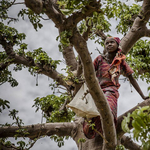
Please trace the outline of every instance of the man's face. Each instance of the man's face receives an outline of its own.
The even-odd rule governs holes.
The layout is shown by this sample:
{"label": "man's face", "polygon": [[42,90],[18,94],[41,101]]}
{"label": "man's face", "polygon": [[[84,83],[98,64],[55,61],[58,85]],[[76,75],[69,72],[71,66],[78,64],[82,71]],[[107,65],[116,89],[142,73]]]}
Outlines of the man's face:
{"label": "man's face", "polygon": [[115,52],[117,50],[118,46],[117,41],[116,43],[115,39],[111,38],[107,38],[105,42],[105,47],[108,53]]}

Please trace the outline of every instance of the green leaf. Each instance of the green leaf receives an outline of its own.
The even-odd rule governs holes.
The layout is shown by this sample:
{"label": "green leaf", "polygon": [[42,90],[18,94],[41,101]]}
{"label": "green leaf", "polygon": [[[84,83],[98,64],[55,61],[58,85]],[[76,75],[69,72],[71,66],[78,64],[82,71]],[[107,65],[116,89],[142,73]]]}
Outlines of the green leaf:
{"label": "green leaf", "polygon": [[134,119],[132,122],[132,126],[137,130],[141,132],[142,131],[141,127],[138,123],[138,121],[137,123]]}
{"label": "green leaf", "polygon": [[130,121],[130,114],[129,112],[126,118],[125,116],[121,124],[122,129],[124,132],[128,132],[129,134],[130,130],[128,126],[128,125]]}
{"label": "green leaf", "polygon": [[133,137],[137,142],[139,139],[140,135],[140,131],[138,130],[133,130]]}
{"label": "green leaf", "polygon": [[138,123],[136,124],[138,124],[142,127],[146,129],[146,125],[141,117],[137,116],[134,120],[136,120],[134,121]]}

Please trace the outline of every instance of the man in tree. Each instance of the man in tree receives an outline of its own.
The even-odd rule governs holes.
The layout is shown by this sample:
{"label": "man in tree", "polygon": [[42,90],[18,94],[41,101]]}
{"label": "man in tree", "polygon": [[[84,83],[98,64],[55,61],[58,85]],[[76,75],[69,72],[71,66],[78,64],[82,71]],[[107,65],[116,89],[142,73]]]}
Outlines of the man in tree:
{"label": "man in tree", "polygon": [[[117,102],[119,95],[119,94],[118,90],[120,86],[119,81],[119,77],[121,74],[122,73],[123,75],[128,77],[130,82],[144,100],[148,99],[149,97],[144,96],[144,95],[135,79],[134,79],[132,75],[133,71],[128,65],[125,60],[125,55],[121,53],[121,49],[119,47],[120,39],[117,37],[107,37],[105,41],[105,45],[104,54],[98,56],[94,61],[94,66],[99,83],[105,95],[111,110],[114,118],[115,126],[117,125]],[[96,131],[99,131],[98,132],[102,133],[100,118],[99,116],[92,118],[90,123],[95,123],[95,125],[96,130],[95,132],[93,129],[91,128],[87,121],[85,123],[84,121],[83,130],[87,138],[93,138],[96,136]]]}
{"label": "man in tree", "polygon": [[[55,80],[55,87],[60,88],[64,87],[67,92],[63,92],[60,96],[52,94],[42,98],[37,98],[34,105],[37,109],[41,109],[44,113],[47,123],[27,126],[22,126],[22,122],[16,115],[17,111],[15,110],[9,114],[16,120],[16,126],[6,125],[0,128],[0,138],[11,137],[29,137],[33,142],[28,148],[32,147],[37,139],[44,135],[50,136],[54,135],[63,136],[71,136],[77,144],[79,149],[86,150],[90,149],[95,150],[97,149],[110,150],[116,149],[117,143],[122,142],[125,147],[129,149],[141,149],[139,145],[129,141],[124,135],[124,132],[121,128],[121,123],[123,116],[118,117],[117,129],[115,129],[113,118],[105,96],[97,81],[92,61],[87,44],[88,39],[94,39],[103,45],[102,41],[106,39],[106,35],[110,29],[111,24],[107,21],[114,17],[119,19],[119,22],[117,26],[117,31],[124,35],[120,43],[122,51],[125,55],[129,52],[128,60],[137,77],[145,78],[148,84],[150,79],[149,68],[149,42],[138,40],[143,37],[150,37],[150,32],[147,26],[150,16],[149,10],[150,2],[149,0],[143,0],[141,6],[136,4],[129,6],[122,2],[115,0],[111,1],[89,0],[76,1],[68,0],[26,0],[22,2],[14,0],[10,1],[2,0],[0,3],[0,17],[2,21],[0,24],[0,43],[4,49],[0,54],[0,67],[1,83],[9,82],[13,86],[17,86],[17,81],[13,79],[8,67],[13,63],[15,66],[14,70],[21,70],[23,66],[29,68],[29,72],[32,74],[43,74]],[[25,52],[27,48],[27,44],[21,42],[25,38],[25,34],[21,34],[15,29],[5,24],[18,20],[18,16],[23,18],[26,14],[36,31],[43,26],[40,21],[45,15],[52,20],[58,30],[60,42],[59,47],[62,52],[64,58],[67,66],[66,70],[67,76],[63,75],[56,70],[60,61],[52,60],[42,48]],[[85,137],[82,129],[83,119],[79,118],[71,122],[74,115],[73,112],[65,107],[68,102],[70,102],[81,86],[86,81],[90,93],[101,116],[101,122],[104,139],[102,140],[100,136],[90,140]],[[28,8],[19,10],[19,14],[14,17],[9,17],[8,10],[18,4],[24,4]],[[1,139],[1,148],[8,148],[8,144],[5,139]],[[7,101],[1,99],[1,106],[3,109],[9,106]],[[26,144],[20,141],[19,149],[25,149]],[[149,105],[149,100],[145,101],[137,106]],[[74,51],[75,49],[78,54],[77,60]],[[129,111],[132,112],[135,108]],[[73,74],[75,70],[77,73]]]}

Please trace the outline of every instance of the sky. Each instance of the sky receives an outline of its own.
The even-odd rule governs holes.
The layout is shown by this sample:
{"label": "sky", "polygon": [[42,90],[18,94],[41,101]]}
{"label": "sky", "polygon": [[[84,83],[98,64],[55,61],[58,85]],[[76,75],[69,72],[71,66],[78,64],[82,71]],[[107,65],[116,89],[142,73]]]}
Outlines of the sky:
{"label": "sky", "polygon": [[[8,69],[12,70],[13,77],[20,83],[17,87],[12,88],[9,83],[5,83],[0,86],[0,98],[10,101],[10,106],[11,106],[10,110],[15,109],[19,111],[19,116],[23,121],[25,125],[37,124],[38,123],[45,122],[45,120],[42,121],[42,112],[40,111],[35,113],[35,108],[32,108],[32,106],[36,97],[42,97],[47,95],[52,94],[51,88],[49,86],[51,79],[42,75],[38,75],[38,86],[36,86],[36,78],[29,73],[27,67],[21,71],[16,72],[11,69],[14,67],[12,66]],[[59,51],[58,44],[60,43],[56,39],[58,32],[54,25],[52,21],[48,20],[43,22],[44,25],[42,29],[38,30],[38,32],[34,30],[30,22],[26,19],[10,25],[14,27],[20,32],[26,33],[26,39],[24,42],[28,44],[28,50],[32,50],[41,47],[47,52],[49,56],[56,60],[63,60],[63,56]],[[118,116],[127,111],[139,103],[143,101],[139,94],[131,87],[128,81],[124,82],[123,80],[120,80],[121,86],[119,90],[120,96],[118,100]],[[51,141],[49,137],[47,137],[37,141],[33,148],[30,150],[41,150],[41,149],[45,150],[49,149],[54,150],[77,150],[77,147],[75,143],[71,138],[69,141],[65,141],[65,145],[63,147],[59,148],[55,142]],[[95,50],[97,46],[101,51],[104,49],[92,41],[88,41],[88,47],[90,52],[92,52],[91,56],[93,60],[99,53]],[[8,122],[8,123],[12,123],[12,119],[8,117],[9,109],[5,110],[0,115],[0,124]],[[144,94],[148,95],[147,89],[148,85],[144,81],[138,80],[138,82]],[[21,6],[14,6],[10,11],[10,15],[14,17],[17,12],[17,8]],[[115,29],[112,30],[109,34],[123,38],[115,32]],[[61,68],[65,66],[63,62],[58,68],[58,71],[61,71]],[[112,20],[111,24],[116,24],[116,21]],[[0,46],[0,52],[2,49]],[[123,78],[125,77],[121,77],[121,79]]]}

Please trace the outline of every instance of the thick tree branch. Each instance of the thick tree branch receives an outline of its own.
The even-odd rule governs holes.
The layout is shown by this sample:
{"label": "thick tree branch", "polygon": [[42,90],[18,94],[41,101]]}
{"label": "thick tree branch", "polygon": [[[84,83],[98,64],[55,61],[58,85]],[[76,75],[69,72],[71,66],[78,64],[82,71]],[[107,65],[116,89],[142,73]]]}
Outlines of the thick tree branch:
{"label": "thick tree branch", "polygon": [[22,64],[29,67],[33,66],[37,66],[39,68],[38,73],[43,74],[53,79],[59,83],[57,84],[59,84],[67,88],[68,89],[69,89],[68,85],[66,83],[63,79],[64,76],[56,71],[57,70],[52,69],[50,65],[44,65],[44,66],[40,64],[37,64],[31,65],[29,61],[27,61],[29,60],[23,57],[17,56],[16,55],[14,62],[14,63],[21,64]]}
{"label": "thick tree branch", "polygon": [[25,0],[25,3],[27,7],[28,7],[35,12],[35,13],[40,14],[42,11],[46,13],[50,20],[51,18],[54,23],[55,23],[56,27],[58,27],[62,24],[63,20],[64,17],[65,19],[65,17],[58,8],[57,3],[56,5],[56,1],[52,0],[43,0],[45,1],[39,0]]}
{"label": "thick tree branch", "polygon": [[123,136],[121,139],[121,144],[125,146],[125,148],[126,148],[130,150],[142,150],[140,145],[137,144],[133,142],[131,138],[127,136]]}
{"label": "thick tree branch", "polygon": [[[11,43],[7,43],[4,38],[0,35],[0,44],[2,44],[3,48],[4,48],[6,53],[8,56],[8,58],[12,59],[11,62],[11,63],[18,64],[22,64],[26,66],[27,67],[31,67],[35,66],[39,68],[38,73],[44,74],[45,75],[53,79],[59,83],[61,85],[62,85],[68,89],[69,89],[68,85],[66,83],[63,79],[63,76],[57,72],[57,71],[52,68],[50,64],[45,64],[45,65],[37,63],[35,63],[33,58],[31,57],[21,56],[15,53],[13,49],[13,44]],[[7,65],[3,65],[3,70],[4,68]]]}
{"label": "thick tree branch", "polygon": [[25,3],[26,7],[27,7],[34,11],[36,14],[40,14],[42,12],[43,6],[42,0],[25,0]]}
{"label": "thick tree branch", "polygon": [[33,63],[35,62],[30,60],[31,58],[29,59],[25,57],[17,55],[16,53],[15,56],[12,58],[14,58],[13,63],[18,64],[22,64],[26,66],[27,67],[31,67],[35,66],[39,68],[38,71],[38,73],[43,74],[53,79],[59,83],[57,84],[59,84],[67,88],[67,89],[69,88],[65,81],[63,80],[63,76],[56,71],[57,70],[52,69],[50,65],[44,65],[37,63]]}
{"label": "thick tree branch", "polygon": [[71,40],[71,41],[75,47],[75,48],[80,56],[83,64],[84,74],[86,81],[88,87],[100,114],[101,114],[102,126],[104,132],[104,136],[108,142],[109,143],[104,143],[108,149],[114,149],[114,148],[116,144],[116,135],[113,118],[107,101],[102,91],[96,78],[96,77],[93,65],[92,60],[87,47],[87,43],[86,42],[78,32],[79,31],[75,30],[73,35],[74,35]]}
{"label": "thick tree branch", "polygon": [[70,66],[70,70],[72,71],[77,70],[77,63],[73,49],[72,45],[69,46],[64,48],[63,51],[63,56],[66,62],[66,65]]}
{"label": "thick tree branch", "polygon": [[53,19],[51,20],[56,24],[54,25],[58,28],[62,25],[64,21],[62,21],[66,18],[65,17],[58,8],[58,7],[54,1],[51,0],[47,1],[48,0],[44,1],[44,2],[43,6],[45,11],[44,11],[49,18],[49,19]]}
{"label": "thick tree branch", "polygon": [[[149,106],[150,104],[150,99],[148,99],[144,101],[131,109],[120,116],[118,117],[117,122],[117,130],[116,128],[118,137],[122,137],[123,135],[124,134],[125,134],[121,127],[121,124],[124,118],[125,115],[126,117],[128,113],[131,113],[140,106],[141,107],[145,106]],[[130,129],[132,129],[132,126],[130,126]]]}
{"label": "thick tree branch", "polygon": [[131,29],[130,30],[124,37],[121,41],[120,46],[121,44],[122,52],[125,54],[129,53],[128,52],[136,42],[138,40],[142,37],[146,35],[147,33],[146,34],[147,29],[146,24],[148,21],[150,17],[150,9],[149,11],[150,5],[150,1],[148,0],[144,0],[140,13],[136,19],[135,20]]}
{"label": "thick tree branch", "polygon": [[11,126],[7,127],[9,126],[0,127],[0,136],[1,138],[10,137],[14,137],[15,134],[18,134],[18,132],[15,132],[19,129],[26,129],[24,130],[30,134],[21,134],[17,136],[20,137],[27,137],[31,139],[37,138],[44,135],[50,136],[55,134],[59,136],[71,136],[75,129],[76,131],[76,124],[72,122],[73,123],[65,122],[67,123],[63,122],[65,123],[50,123],[40,124],[25,126],[23,126],[20,128],[16,126]]}
{"label": "thick tree branch", "polygon": [[104,33],[105,32],[97,30],[96,33],[96,35],[100,36],[103,41],[105,41],[107,37]]}

